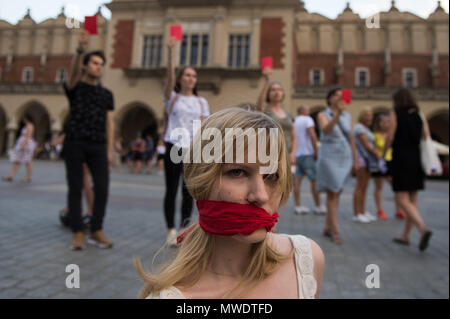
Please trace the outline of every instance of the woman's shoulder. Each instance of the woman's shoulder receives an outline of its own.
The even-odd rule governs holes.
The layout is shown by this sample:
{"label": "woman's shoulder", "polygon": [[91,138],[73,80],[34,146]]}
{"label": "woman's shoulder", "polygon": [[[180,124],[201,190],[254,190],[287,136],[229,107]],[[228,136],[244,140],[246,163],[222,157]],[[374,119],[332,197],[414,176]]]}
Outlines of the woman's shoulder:
{"label": "woman's shoulder", "polygon": [[186,299],[183,295],[180,290],[173,286],[170,287],[162,290],[158,292],[151,293],[144,299]]}
{"label": "woman's shoulder", "polygon": [[278,252],[283,254],[287,254],[293,249],[296,251],[305,252],[303,253],[311,252],[314,256],[314,253],[321,249],[315,241],[303,235],[297,234],[298,235],[278,234],[272,234],[272,242],[273,248],[277,250]]}
{"label": "woman's shoulder", "polygon": [[301,277],[301,285],[302,285],[305,298],[314,298],[322,278],[325,260],[321,247],[313,240],[303,235],[279,235],[280,237],[284,236],[285,240],[290,241],[294,250],[295,260],[295,265],[298,276]]}

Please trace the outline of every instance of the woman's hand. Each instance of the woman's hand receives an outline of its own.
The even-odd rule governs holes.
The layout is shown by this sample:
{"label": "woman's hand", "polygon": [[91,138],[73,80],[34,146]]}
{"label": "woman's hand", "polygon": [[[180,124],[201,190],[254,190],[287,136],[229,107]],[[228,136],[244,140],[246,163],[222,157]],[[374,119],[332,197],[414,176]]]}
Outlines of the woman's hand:
{"label": "woman's hand", "polygon": [[173,50],[175,46],[177,41],[176,38],[172,37],[171,38],[170,36],[169,41],[167,44],[169,51],[173,51]]}
{"label": "woman's hand", "polygon": [[111,165],[113,161],[113,152],[110,148],[107,153],[108,166],[109,165]]}
{"label": "woman's hand", "polygon": [[270,77],[272,73],[272,69],[268,67],[265,67],[262,72],[263,75],[265,80],[268,81],[269,81]]}
{"label": "woman's hand", "polygon": [[78,41],[79,48],[83,51],[85,51],[88,43],[89,41],[90,35],[88,31],[84,30],[83,31],[80,35]]}
{"label": "woman's hand", "polygon": [[356,175],[357,170],[359,169],[359,165],[357,160],[354,160],[353,163],[352,173]]}
{"label": "woman's hand", "polygon": [[292,152],[290,154],[290,158],[291,164],[296,164],[296,154]]}

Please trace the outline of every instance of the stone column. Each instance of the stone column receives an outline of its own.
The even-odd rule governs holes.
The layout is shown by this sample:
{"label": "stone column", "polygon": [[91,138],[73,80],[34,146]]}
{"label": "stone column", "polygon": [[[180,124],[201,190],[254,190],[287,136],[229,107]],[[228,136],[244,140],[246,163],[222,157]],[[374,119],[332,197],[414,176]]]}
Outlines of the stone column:
{"label": "stone column", "polygon": [[226,12],[224,8],[219,7],[216,13],[213,18],[213,28],[212,33],[210,37],[211,43],[211,51],[212,55],[211,60],[211,65],[215,67],[223,67],[227,65],[226,56],[227,48],[228,38],[226,35],[224,25],[225,24]]}
{"label": "stone column", "polygon": [[259,60],[260,56],[260,42],[261,18],[262,13],[259,12],[259,11],[255,11],[253,16],[252,19],[252,32],[251,36],[250,57],[250,67],[252,67],[259,68],[260,62]]}

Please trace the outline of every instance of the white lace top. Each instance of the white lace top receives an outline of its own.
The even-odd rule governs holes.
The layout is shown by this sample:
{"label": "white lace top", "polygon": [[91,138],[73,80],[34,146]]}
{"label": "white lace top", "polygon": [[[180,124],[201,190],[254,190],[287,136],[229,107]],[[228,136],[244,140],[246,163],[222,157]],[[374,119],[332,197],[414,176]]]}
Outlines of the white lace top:
{"label": "white lace top", "polygon": [[[290,238],[294,247],[294,255],[297,275],[298,283],[297,283],[299,299],[314,299],[317,288],[317,283],[313,273],[314,269],[314,262],[312,254],[311,242],[307,237],[300,235],[284,235]],[[146,299],[186,299],[183,295],[180,290],[173,286],[154,294],[150,294]]]}

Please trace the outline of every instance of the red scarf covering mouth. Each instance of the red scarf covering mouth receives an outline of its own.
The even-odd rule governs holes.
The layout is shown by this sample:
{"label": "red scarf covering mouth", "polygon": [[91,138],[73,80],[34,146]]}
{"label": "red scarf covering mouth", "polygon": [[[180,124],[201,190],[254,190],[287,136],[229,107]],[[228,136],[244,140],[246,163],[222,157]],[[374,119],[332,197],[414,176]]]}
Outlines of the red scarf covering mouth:
{"label": "red scarf covering mouth", "polygon": [[[251,235],[256,229],[264,228],[269,232],[277,222],[279,216],[276,211],[272,216],[264,209],[251,204],[242,204],[223,201],[201,200],[197,200],[196,203],[199,213],[199,225],[207,234],[223,236],[232,236],[238,234],[246,236]],[[180,243],[184,238],[193,228],[193,225],[177,238],[177,243]]]}

